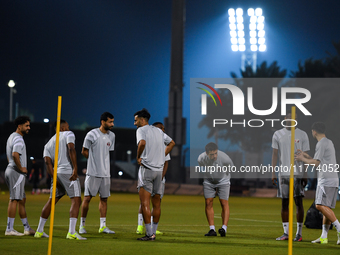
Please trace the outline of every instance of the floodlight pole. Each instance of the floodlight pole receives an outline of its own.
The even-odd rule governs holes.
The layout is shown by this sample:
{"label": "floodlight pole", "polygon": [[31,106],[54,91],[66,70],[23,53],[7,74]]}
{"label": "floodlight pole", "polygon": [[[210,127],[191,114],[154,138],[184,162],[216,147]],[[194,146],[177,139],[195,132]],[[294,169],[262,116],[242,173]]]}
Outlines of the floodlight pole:
{"label": "floodlight pole", "polygon": [[251,66],[254,73],[256,72],[257,68],[257,54],[256,50],[255,52],[248,51],[246,52],[242,52],[241,59],[241,70],[245,72],[246,66]]}

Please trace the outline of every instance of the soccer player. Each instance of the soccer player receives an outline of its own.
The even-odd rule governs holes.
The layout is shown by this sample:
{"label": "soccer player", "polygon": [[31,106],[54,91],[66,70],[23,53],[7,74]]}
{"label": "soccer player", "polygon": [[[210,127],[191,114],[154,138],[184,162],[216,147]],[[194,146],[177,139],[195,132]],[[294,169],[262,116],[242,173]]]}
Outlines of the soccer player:
{"label": "soccer player", "polygon": [[[165,175],[167,171],[168,167],[168,162],[170,159],[170,154],[167,154],[165,158],[164,167],[163,165],[162,184],[162,190],[161,188],[162,193],[160,194],[160,198],[162,199],[164,195],[165,185]],[[143,218],[141,205],[139,206],[138,219],[138,224],[136,232],[138,234],[143,234],[144,232],[144,228],[143,224],[144,220]],[[162,130],[162,131],[165,132],[165,128],[162,122],[156,122],[151,125],[157,127]],[[156,235],[162,235],[163,233],[157,230],[156,231]],[[153,210],[152,208],[151,217],[151,224],[153,220]],[[164,138],[165,140],[167,135],[164,133]],[[153,197],[154,195],[155,194],[150,195]]]}
{"label": "soccer player", "polygon": [[[138,127],[136,133],[138,149],[137,150],[137,163],[140,165],[138,175],[138,188],[141,205],[146,231],[146,235],[144,237],[136,239],[142,241],[154,241],[156,237],[156,233],[160,217],[161,209],[162,180],[163,176],[163,168],[165,160],[165,156],[171,151],[175,144],[173,140],[168,136],[164,137],[164,133],[160,129],[148,124],[151,115],[146,109],[142,109],[134,114],[134,125]],[[153,221],[151,226],[150,198],[152,197],[153,213]],[[168,145],[164,148],[164,144]]]}
{"label": "soccer player", "polygon": [[[278,186],[278,197],[282,198],[281,216],[284,234],[276,239],[278,241],[288,240],[289,226],[289,194],[290,172],[291,132],[291,128],[287,127],[275,132],[272,138],[272,167],[275,168],[278,158],[280,159],[280,164],[279,181],[277,184],[277,178],[273,170],[272,179],[273,185]],[[304,188],[307,183],[306,172],[302,162],[298,162],[294,161],[294,199],[296,207],[297,227],[296,235],[293,241],[302,241],[302,231],[304,215],[303,201],[302,200],[304,196]],[[310,151],[308,135],[300,129],[296,128],[295,131],[295,135],[294,152],[296,153],[298,149],[304,151]],[[285,116],[285,120],[291,120],[291,114],[289,113]],[[288,126],[293,122],[288,121]]]}
{"label": "soccer player", "polygon": [[100,224],[99,233],[115,234],[115,232],[109,229],[106,225],[107,203],[107,199],[110,195],[110,151],[114,151],[115,135],[111,130],[114,125],[114,116],[108,112],[104,112],[100,118],[101,127],[93,129],[87,133],[83,144],[82,153],[88,160],[87,165],[87,170],[86,174],[84,196],[81,212],[81,221],[79,231],[80,235],[87,233],[85,229],[85,223],[91,199],[99,193],[100,197],[99,207],[100,217]]}
{"label": "soccer player", "polygon": [[[229,203],[228,203],[230,191],[230,173],[213,173],[205,176],[203,184],[205,201],[205,211],[210,230],[205,236],[217,236],[215,229],[214,220],[214,216],[213,201],[217,192],[219,199],[222,209],[222,227],[218,231],[222,238],[226,235],[229,218]],[[219,150],[218,151],[218,147],[215,143],[211,142],[205,146],[205,152],[201,153],[198,158],[198,162],[199,166],[203,167],[210,166],[221,166],[219,167],[228,166],[234,166],[233,162],[227,154]]]}
{"label": "soccer player", "polygon": [[[78,234],[75,230],[81,202],[81,189],[77,171],[77,162],[75,146],[75,136],[73,132],[69,130],[69,124],[64,120],[60,120],[59,146],[57,172],[57,183],[55,203],[59,201],[61,197],[67,193],[71,200],[70,216],[69,221],[69,229],[66,238],[76,240],[87,240]],[[47,170],[53,181],[54,170],[53,169],[54,155],[55,157],[56,133],[44,147],[43,157],[47,167]],[[44,231],[44,227],[51,211],[53,188],[53,183],[51,183],[50,195],[49,199],[43,208],[36,233],[34,238],[49,237]]]}
{"label": "soccer player", "polygon": [[325,132],[326,128],[325,123],[317,122],[312,125],[312,136],[318,141],[316,146],[315,153],[313,158],[299,149],[298,154],[295,155],[295,159],[302,161],[307,164],[314,165],[313,171],[317,171],[318,182],[315,197],[315,203],[316,207],[323,215],[322,235],[314,241],[312,243],[328,244],[327,234],[331,224],[336,228],[338,237],[337,244],[340,245],[340,224],[333,211],[332,208],[335,208],[339,183],[339,177],[336,169],[336,157],[334,145],[332,141],[326,137]]}
{"label": "soccer player", "polygon": [[29,181],[33,183],[33,188],[31,193],[34,194],[40,194],[40,189],[38,189],[38,187],[39,183],[42,178],[42,174],[40,165],[37,163],[35,159],[33,159],[32,162],[31,172],[29,176]]}
{"label": "soccer player", "polygon": [[[12,236],[35,235],[35,231],[30,226],[27,219],[27,216],[25,207],[26,199],[24,187],[25,187],[25,177],[27,174],[27,161],[26,148],[23,136],[29,133],[30,127],[30,119],[26,116],[20,116],[14,120],[15,127],[17,127],[15,132],[10,135],[7,141],[6,148],[7,160],[9,162],[5,172],[5,178],[10,194],[10,200],[8,206],[7,229],[6,227],[5,235]],[[17,205],[18,207],[18,212],[24,227],[24,233],[20,233],[13,229]]]}

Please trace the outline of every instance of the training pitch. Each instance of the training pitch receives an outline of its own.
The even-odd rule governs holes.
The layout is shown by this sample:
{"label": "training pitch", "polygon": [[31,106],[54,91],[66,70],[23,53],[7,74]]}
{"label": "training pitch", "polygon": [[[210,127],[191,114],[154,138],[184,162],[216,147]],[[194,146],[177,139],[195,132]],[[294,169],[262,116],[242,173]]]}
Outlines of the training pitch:
{"label": "training pitch", "polygon": [[[98,196],[92,199],[86,222],[87,234],[81,235],[88,239],[85,241],[69,240],[65,238],[68,231],[70,202],[68,197],[63,197],[56,206],[53,237],[52,254],[142,254],[242,254],[288,254],[288,241],[276,241],[275,238],[283,234],[280,214],[281,206],[281,200],[277,198],[230,197],[229,201],[230,207],[230,218],[226,237],[204,237],[209,230],[204,210],[204,198],[200,196],[185,196],[165,195],[162,202],[162,216],[157,230],[165,232],[153,242],[144,242],[135,240],[140,236],[135,233],[137,226],[137,216],[139,204],[138,194],[113,193],[108,200],[107,226],[117,233],[112,235],[98,233],[99,225]],[[9,196],[8,191],[4,190],[6,194],[0,194],[0,254],[6,255],[13,254],[47,254],[48,246],[48,239],[37,239],[31,236],[17,237],[9,237],[4,235],[7,219],[7,208]],[[316,229],[308,229],[304,226],[302,234],[303,242],[293,243],[293,254],[340,254],[340,245],[336,245],[337,237],[335,229],[329,231],[328,239],[329,243],[325,245],[309,243],[320,236],[322,230]],[[48,194],[32,195],[27,192],[27,198],[26,207],[29,223],[33,229],[37,228],[41,211],[49,196]],[[214,201],[215,219],[215,224],[217,231],[221,226],[221,210],[218,199],[216,197]],[[15,220],[15,229],[23,233],[23,227],[18,214]],[[313,201],[305,199],[304,204],[305,214]],[[49,235],[49,219],[45,226],[45,232]],[[340,218],[340,206],[335,209],[336,216]],[[294,210],[294,235],[296,231],[295,212]],[[77,224],[78,232],[80,215]]]}

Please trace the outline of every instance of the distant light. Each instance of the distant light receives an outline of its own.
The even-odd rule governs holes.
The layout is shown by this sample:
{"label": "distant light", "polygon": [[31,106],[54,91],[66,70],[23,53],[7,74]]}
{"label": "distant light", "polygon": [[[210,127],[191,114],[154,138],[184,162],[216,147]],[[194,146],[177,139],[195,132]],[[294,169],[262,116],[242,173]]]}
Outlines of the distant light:
{"label": "distant light", "polygon": [[229,25],[230,29],[231,30],[236,30],[236,25],[235,24],[231,24]]}
{"label": "distant light", "polygon": [[263,17],[265,16],[259,16],[257,20],[259,24],[260,23],[264,23],[265,18]]}
{"label": "distant light", "polygon": [[231,7],[228,11],[229,16],[234,16],[235,14],[235,10],[232,8]]}
{"label": "distant light", "polygon": [[240,30],[244,30],[244,26],[241,22],[240,24],[237,24],[237,29]]}
{"label": "distant light", "polygon": [[260,8],[256,8],[255,11],[255,15],[257,16],[261,16],[262,14],[262,9]]}
{"label": "distant light", "polygon": [[231,43],[233,44],[237,44],[237,38],[233,37],[231,39]]}
{"label": "distant light", "polygon": [[238,31],[238,37],[241,38],[245,36],[245,35],[244,31]]}
{"label": "distant light", "polygon": [[127,154],[130,155],[131,155],[132,151],[131,153],[131,150],[127,150]]}
{"label": "distant light", "polygon": [[257,43],[257,39],[255,38],[250,38],[250,42],[253,46],[254,45]]}
{"label": "distant light", "polygon": [[231,45],[232,51],[238,51],[238,45],[232,45],[232,47]]}
{"label": "distant light", "polygon": [[33,158],[31,155],[30,160],[34,160],[34,156]]}
{"label": "distant light", "polygon": [[260,38],[265,36],[265,31],[264,30],[260,30],[258,33],[258,37],[260,37]]}
{"label": "distant light", "polygon": [[12,80],[11,79],[8,83],[8,87],[13,88],[15,86],[15,82]]}
{"label": "distant light", "polygon": [[44,118],[43,121],[45,123],[49,123],[49,119],[48,118]]}
{"label": "distant light", "polygon": [[237,8],[236,11],[236,15],[238,16],[242,16],[243,14],[243,9],[241,8]]}
{"label": "distant light", "polygon": [[230,36],[233,38],[237,37],[237,32],[235,31],[230,31]]}
{"label": "distant light", "polygon": [[253,8],[249,8],[248,11],[248,16],[254,16],[254,9]]}
{"label": "distant light", "polygon": [[258,40],[258,44],[262,45],[265,44],[265,38],[261,37],[263,38],[259,38]]}
{"label": "distant light", "polygon": [[122,176],[123,174],[122,170],[121,172],[120,170],[118,173],[119,176]]}
{"label": "distant light", "polygon": [[237,19],[237,23],[243,23],[243,17],[241,16],[237,16],[236,21]]}
{"label": "distant light", "polygon": [[250,19],[250,23],[256,23],[257,19],[256,16],[251,16]]}
{"label": "distant light", "polygon": [[264,24],[263,23],[259,23],[257,26],[257,30],[263,30],[264,28]]}
{"label": "distant light", "polygon": [[231,23],[235,23],[236,22],[236,18],[234,16],[230,16],[229,19],[230,24]]}
{"label": "distant light", "polygon": [[240,45],[244,45],[245,43],[245,39],[244,38],[240,38],[239,37],[238,42]]}
{"label": "distant light", "polygon": [[256,30],[256,24],[255,23],[251,23],[249,26],[249,29],[252,30]]}
{"label": "distant light", "polygon": [[256,31],[250,31],[250,33],[249,33],[251,38],[252,38],[256,37],[256,33],[257,35]]}
{"label": "distant light", "polygon": [[251,51],[257,51],[258,48],[257,45],[251,45]]}
{"label": "distant light", "polygon": [[259,46],[259,51],[262,52],[266,51],[266,45],[263,44]]}
{"label": "distant light", "polygon": [[246,48],[245,45],[240,45],[239,47],[239,51],[243,52],[243,50],[244,52]]}

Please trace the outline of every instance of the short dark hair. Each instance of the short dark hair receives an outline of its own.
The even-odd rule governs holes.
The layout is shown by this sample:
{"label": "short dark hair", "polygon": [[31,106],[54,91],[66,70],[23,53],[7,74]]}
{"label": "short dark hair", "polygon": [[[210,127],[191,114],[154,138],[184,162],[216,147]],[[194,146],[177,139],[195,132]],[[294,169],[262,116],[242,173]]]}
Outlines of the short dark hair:
{"label": "short dark hair", "polygon": [[313,122],[312,129],[313,130],[320,134],[325,134],[326,128],[325,124],[321,122],[315,122],[314,124]]}
{"label": "short dark hair", "polygon": [[141,117],[147,119],[147,121],[149,120],[151,116],[147,109],[143,108],[142,110],[138,111],[134,114],[134,116]]}
{"label": "short dark hair", "polygon": [[207,154],[211,151],[214,151],[218,149],[218,147],[215,143],[211,142],[209,143],[205,146],[205,150]]}
{"label": "short dark hair", "polygon": [[152,126],[163,125],[164,126],[162,122],[156,122],[152,124]]}
{"label": "short dark hair", "polygon": [[101,115],[100,119],[100,123],[102,121],[106,121],[109,119],[107,118],[114,119],[114,117],[111,113],[107,112],[105,112]]}
{"label": "short dark hair", "polygon": [[[291,118],[292,116],[292,114],[290,110],[288,110],[285,116],[285,118],[289,118],[288,117],[289,114]],[[295,115],[295,121],[298,117],[297,113],[296,112]]]}
{"label": "short dark hair", "polygon": [[14,120],[14,123],[17,128],[18,126],[27,123],[25,122],[30,122],[30,118],[27,116],[20,116],[18,117]]}
{"label": "short dark hair", "polygon": [[[65,121],[67,120],[62,119],[60,121],[60,125],[67,122]],[[55,121],[54,123],[54,127],[56,130],[57,125],[57,121]]]}

